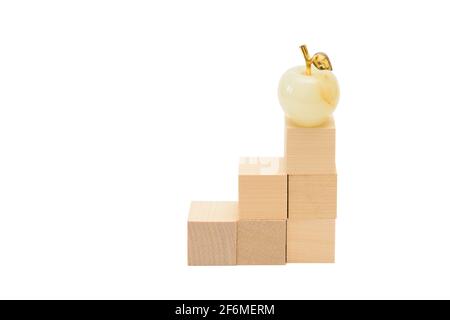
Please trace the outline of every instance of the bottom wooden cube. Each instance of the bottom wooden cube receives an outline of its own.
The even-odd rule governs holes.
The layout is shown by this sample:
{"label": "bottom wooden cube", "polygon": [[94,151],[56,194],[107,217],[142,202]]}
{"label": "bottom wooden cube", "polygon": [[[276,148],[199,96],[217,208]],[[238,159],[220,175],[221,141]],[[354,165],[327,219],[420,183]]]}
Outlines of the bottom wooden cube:
{"label": "bottom wooden cube", "polygon": [[286,220],[241,220],[238,222],[237,263],[243,265],[259,265],[286,264]]}
{"label": "bottom wooden cube", "polygon": [[334,263],[335,259],[335,219],[289,219],[287,225],[287,262],[298,263]]}
{"label": "bottom wooden cube", "polygon": [[238,209],[238,204],[235,202],[192,202],[188,220],[188,265],[236,265],[236,260],[237,227]]}

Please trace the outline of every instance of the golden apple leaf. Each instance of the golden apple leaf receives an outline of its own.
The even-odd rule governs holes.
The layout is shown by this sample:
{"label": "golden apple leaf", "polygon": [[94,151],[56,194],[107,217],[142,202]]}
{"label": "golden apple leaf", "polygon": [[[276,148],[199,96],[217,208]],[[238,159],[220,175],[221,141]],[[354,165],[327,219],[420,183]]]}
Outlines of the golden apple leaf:
{"label": "golden apple leaf", "polygon": [[328,57],[325,53],[320,52],[315,54],[314,55],[312,58],[312,62],[317,69],[322,70],[332,70],[332,66],[330,61]]}

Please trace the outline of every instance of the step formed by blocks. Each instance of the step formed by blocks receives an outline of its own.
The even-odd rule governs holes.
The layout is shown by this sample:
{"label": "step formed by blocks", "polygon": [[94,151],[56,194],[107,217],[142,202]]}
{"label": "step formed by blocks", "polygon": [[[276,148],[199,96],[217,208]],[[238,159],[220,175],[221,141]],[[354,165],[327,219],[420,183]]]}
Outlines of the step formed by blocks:
{"label": "step formed by blocks", "polygon": [[238,206],[237,202],[192,202],[188,220],[188,265],[236,265],[236,258]]}
{"label": "step formed by blocks", "polygon": [[333,117],[321,126],[312,128],[298,127],[290,120],[286,118],[285,123],[285,157],[287,174],[326,174],[335,172],[335,127]]}
{"label": "step formed by blocks", "polygon": [[335,219],[289,219],[287,223],[287,262],[298,263],[334,263],[335,259]]}
{"label": "step formed by blocks", "polygon": [[325,218],[332,219],[336,218],[337,186],[337,177],[336,172],[332,174],[322,174],[300,175],[289,175],[288,179],[289,191],[289,210],[288,215],[290,219],[309,218]]}
{"label": "step formed by blocks", "polygon": [[283,158],[266,158],[261,157],[257,158],[241,158],[239,169],[239,219],[272,219],[274,220],[287,218],[287,177]]}
{"label": "step formed by blocks", "polygon": [[237,263],[241,265],[278,265],[286,263],[286,220],[239,220],[238,227]]}

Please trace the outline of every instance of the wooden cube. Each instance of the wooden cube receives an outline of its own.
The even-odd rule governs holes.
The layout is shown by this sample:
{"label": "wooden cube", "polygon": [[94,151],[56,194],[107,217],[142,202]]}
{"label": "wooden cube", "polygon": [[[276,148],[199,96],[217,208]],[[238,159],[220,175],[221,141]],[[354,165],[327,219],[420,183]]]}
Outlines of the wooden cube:
{"label": "wooden cube", "polygon": [[243,265],[277,265],[286,263],[286,220],[239,220],[238,227],[237,263]]}
{"label": "wooden cube", "polygon": [[335,257],[335,219],[289,219],[287,225],[287,262],[298,263],[334,263]]}
{"label": "wooden cube", "polygon": [[236,260],[237,228],[238,206],[236,202],[192,202],[188,220],[188,265],[236,265]]}
{"label": "wooden cube", "polygon": [[242,158],[240,162],[239,173],[239,219],[270,219],[274,220],[287,218],[287,177],[285,170],[284,162],[282,158]]}
{"label": "wooden cube", "polygon": [[287,174],[326,174],[335,172],[335,127],[333,118],[330,118],[329,121],[318,127],[308,128],[296,126],[291,120],[286,119],[285,128],[285,157]]}
{"label": "wooden cube", "polygon": [[313,218],[311,219],[322,218],[332,219],[336,218],[337,186],[337,177],[336,172],[332,174],[295,175],[289,175],[288,179],[289,191],[289,210],[288,215],[290,219],[307,218]]}

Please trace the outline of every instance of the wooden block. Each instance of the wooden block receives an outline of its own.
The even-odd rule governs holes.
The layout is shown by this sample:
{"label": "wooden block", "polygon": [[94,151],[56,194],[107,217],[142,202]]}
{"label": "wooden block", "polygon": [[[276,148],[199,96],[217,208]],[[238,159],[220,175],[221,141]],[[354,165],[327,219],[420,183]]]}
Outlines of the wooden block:
{"label": "wooden block", "polygon": [[286,119],[285,128],[285,157],[287,174],[325,174],[335,172],[335,127],[333,118],[330,118],[328,122],[318,127],[310,128],[299,127],[294,124],[288,119]]}
{"label": "wooden block", "polygon": [[286,220],[239,220],[238,225],[237,263],[243,265],[263,265],[286,264]]}
{"label": "wooden block", "polygon": [[192,202],[188,220],[188,265],[236,265],[236,260],[237,227],[238,209],[238,204],[235,202]]}
{"label": "wooden block", "polygon": [[287,262],[300,263],[334,263],[335,257],[335,219],[289,219],[287,225]]}
{"label": "wooden block", "polygon": [[337,187],[337,174],[332,174],[297,175],[289,175],[288,179],[289,191],[289,210],[288,215],[290,219],[307,218],[317,218],[336,219]]}
{"label": "wooden block", "polygon": [[287,218],[287,176],[285,172],[284,160],[281,158],[241,158],[239,170],[239,219],[270,219],[274,220]]}

